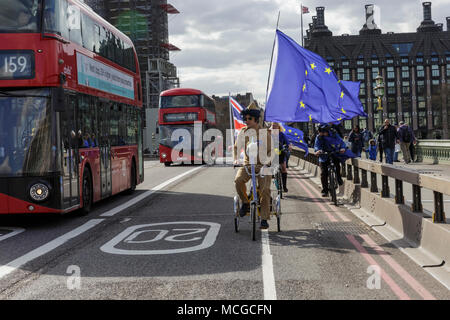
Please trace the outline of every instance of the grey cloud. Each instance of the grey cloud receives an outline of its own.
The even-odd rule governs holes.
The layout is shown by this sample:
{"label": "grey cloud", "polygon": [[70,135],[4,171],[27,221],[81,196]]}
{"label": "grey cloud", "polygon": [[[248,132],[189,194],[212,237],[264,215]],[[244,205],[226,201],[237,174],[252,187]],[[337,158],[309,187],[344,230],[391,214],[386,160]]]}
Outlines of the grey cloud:
{"label": "grey cloud", "polygon": [[[261,72],[261,65],[269,67],[277,14],[286,3],[292,3],[291,10],[281,10],[280,29],[300,43],[300,29],[299,0],[171,0],[170,2],[182,13],[169,18],[169,32],[170,42],[180,47],[182,51],[171,55],[171,59],[182,75],[184,70],[195,68],[200,73],[214,74],[219,75],[234,68],[245,68],[252,74],[259,71],[259,87],[252,88],[254,92],[264,93],[267,81],[267,71]],[[377,0],[373,1],[335,0],[302,0],[304,6],[309,7],[311,13],[303,16],[305,30],[316,12],[315,7],[325,6],[325,23],[335,36],[343,33],[358,34],[365,21],[365,4],[372,3],[381,8],[381,26],[383,32],[415,32],[423,18],[421,1],[401,0]],[[181,76],[181,82],[183,86],[187,85],[201,89],[211,94],[233,91],[238,92],[242,79],[225,81],[218,76],[196,80],[186,80]],[[445,17],[450,15],[450,1],[440,1],[432,4],[433,21],[445,24]],[[217,38],[203,39],[213,33]],[[203,37],[196,37],[199,33]]]}

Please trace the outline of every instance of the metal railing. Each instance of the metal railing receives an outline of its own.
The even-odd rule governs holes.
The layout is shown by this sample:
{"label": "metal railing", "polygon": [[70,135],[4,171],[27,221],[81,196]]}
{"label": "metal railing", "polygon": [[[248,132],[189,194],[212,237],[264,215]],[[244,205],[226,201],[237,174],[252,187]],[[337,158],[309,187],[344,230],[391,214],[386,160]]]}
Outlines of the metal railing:
{"label": "metal railing", "polygon": [[[444,209],[444,202],[443,195],[450,195],[450,181],[437,177],[418,173],[414,171],[387,164],[383,164],[361,159],[348,159],[342,166],[342,176],[347,178],[347,181],[351,181],[355,184],[359,184],[361,188],[369,188],[369,173],[370,175],[370,192],[379,193],[377,175],[381,175],[381,197],[390,198],[390,189],[388,179],[392,177],[395,181],[395,204],[405,204],[403,189],[403,183],[410,183],[412,186],[412,203],[411,210],[414,212],[423,212],[423,208],[421,196],[421,188],[432,190],[434,194],[434,210],[432,218],[434,223],[446,223],[446,219]],[[314,155],[314,150],[310,149],[309,155],[305,158],[305,151],[295,148],[290,152],[294,156],[317,165],[318,165],[318,156]]]}

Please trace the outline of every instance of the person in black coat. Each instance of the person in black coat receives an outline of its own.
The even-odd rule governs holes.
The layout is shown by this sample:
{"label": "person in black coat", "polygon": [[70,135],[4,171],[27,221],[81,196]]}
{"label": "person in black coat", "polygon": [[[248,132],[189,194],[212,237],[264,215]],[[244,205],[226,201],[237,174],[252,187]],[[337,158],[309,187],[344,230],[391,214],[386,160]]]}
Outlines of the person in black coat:
{"label": "person in black coat", "polygon": [[360,158],[363,147],[363,139],[359,126],[355,126],[355,127],[351,132],[349,136],[348,141],[351,142],[351,150],[358,158],[359,156]]}
{"label": "person in black coat", "polygon": [[391,125],[389,119],[385,119],[384,126],[380,129],[379,133],[379,137],[381,141],[381,145],[384,151],[386,159],[386,163],[391,164],[393,164],[393,160],[395,148],[395,144],[398,138],[397,131],[393,125]]}

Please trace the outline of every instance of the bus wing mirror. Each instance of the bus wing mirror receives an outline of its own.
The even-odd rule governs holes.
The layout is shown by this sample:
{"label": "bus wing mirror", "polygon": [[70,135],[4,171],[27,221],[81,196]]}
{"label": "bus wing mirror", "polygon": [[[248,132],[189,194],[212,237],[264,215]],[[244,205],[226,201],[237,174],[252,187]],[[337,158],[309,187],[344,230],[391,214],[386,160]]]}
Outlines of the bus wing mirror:
{"label": "bus wing mirror", "polygon": [[52,102],[53,104],[53,108],[55,112],[63,112],[65,111],[65,107],[64,90],[62,87],[59,87],[54,89]]}

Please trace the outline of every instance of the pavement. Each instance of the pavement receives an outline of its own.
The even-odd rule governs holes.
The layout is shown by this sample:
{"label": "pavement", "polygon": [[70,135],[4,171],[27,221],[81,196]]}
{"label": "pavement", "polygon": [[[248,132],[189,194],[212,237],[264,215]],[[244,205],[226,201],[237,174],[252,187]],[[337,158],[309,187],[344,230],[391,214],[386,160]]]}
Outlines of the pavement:
{"label": "pavement", "polygon": [[257,241],[252,241],[249,221],[244,218],[237,234],[234,229],[233,217],[234,177],[237,171],[230,167],[173,166],[166,168],[157,161],[145,161],[145,181],[133,195],[118,195],[95,205],[95,211],[84,217],[71,214],[64,216],[17,216],[0,217],[0,229],[12,228],[24,230],[3,240],[0,235],[0,300],[13,299],[72,299],[231,300],[322,300],[367,300],[450,299],[450,291],[394,246],[365,224],[343,206],[336,207],[320,196],[320,188],[297,168],[289,168],[288,191],[282,202],[281,232],[277,232],[276,219],[271,218],[269,231],[257,231]]}

